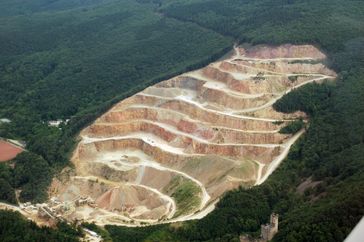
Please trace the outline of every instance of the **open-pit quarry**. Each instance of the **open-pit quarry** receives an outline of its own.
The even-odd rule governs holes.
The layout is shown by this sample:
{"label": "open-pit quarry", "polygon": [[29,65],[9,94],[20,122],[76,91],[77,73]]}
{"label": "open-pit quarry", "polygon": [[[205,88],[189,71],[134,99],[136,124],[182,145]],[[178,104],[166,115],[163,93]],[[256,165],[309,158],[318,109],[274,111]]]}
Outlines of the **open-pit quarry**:
{"label": "open-pit quarry", "polygon": [[272,107],[274,102],[293,89],[311,82],[318,82],[335,78],[335,73],[327,68],[322,62],[326,56],[316,48],[308,45],[284,45],[276,47],[261,46],[249,47],[235,47],[233,52],[228,57],[210,64],[204,68],[180,75],[152,86],[118,103],[80,133],[80,141],[71,159],[76,169],[66,171],[54,180],[49,192],[51,200],[46,206],[52,215],[70,221],[74,220],[92,222],[100,225],[111,224],[133,226],[180,221],[202,218],[214,209],[214,205],[224,193],[240,186],[249,187],[263,183],[286,156],[291,146],[304,131],[291,135],[280,134],[279,130],[293,120],[306,117],[303,113],[285,114],[275,111]]}

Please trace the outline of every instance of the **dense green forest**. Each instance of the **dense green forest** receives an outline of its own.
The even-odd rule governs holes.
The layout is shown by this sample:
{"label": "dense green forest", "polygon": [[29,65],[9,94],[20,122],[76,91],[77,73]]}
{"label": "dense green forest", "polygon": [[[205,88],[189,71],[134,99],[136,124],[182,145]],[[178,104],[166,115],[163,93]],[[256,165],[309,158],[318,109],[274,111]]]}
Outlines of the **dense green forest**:
{"label": "dense green forest", "polygon": [[5,242],[12,242],[16,241],[29,242],[38,242],[42,241],[53,242],[74,242],[78,241],[78,236],[82,236],[82,232],[70,226],[65,223],[59,223],[56,229],[47,228],[47,227],[40,228],[34,223],[25,219],[23,216],[16,212],[0,210],[0,241]]}
{"label": "dense green forest", "polygon": [[[11,124],[0,124],[0,136],[25,140],[29,151],[16,158],[14,169],[3,163],[0,167],[0,199],[15,203],[14,189],[23,188],[20,199],[38,201],[44,199],[44,191],[52,176],[68,163],[68,156],[75,142],[74,138],[78,131],[117,101],[130,95],[153,83],[186,70],[199,67],[219,57],[231,47],[234,41],[256,44],[311,43],[320,47],[328,54],[330,66],[340,74],[335,83],[314,84],[303,87],[290,93],[276,103],[275,108],[281,112],[306,111],[310,119],[306,134],[293,147],[288,157],[263,185],[246,190],[240,189],[229,193],[217,204],[217,209],[202,220],[186,222],[175,226],[164,225],[141,228],[106,226],[109,236],[115,241],[237,241],[239,234],[246,233],[257,236],[261,224],[266,222],[272,210],[280,214],[280,232],[275,236],[274,241],[342,241],[364,214],[364,90],[364,2],[356,0],[137,0],[105,0],[101,1],[89,0],[68,1],[64,0],[52,0],[16,1],[5,0],[0,3],[0,118],[11,118]],[[13,223],[25,223],[18,215],[5,214],[1,221],[0,231],[6,231],[1,236],[12,236],[16,231],[6,229]],[[71,118],[70,122],[59,129],[46,126],[46,120]],[[27,223],[22,225],[29,238],[40,236],[41,230]],[[302,191],[296,188],[303,182],[312,180],[315,184]],[[44,166],[43,172],[34,163]]]}
{"label": "dense green forest", "polygon": [[[119,95],[136,90],[156,78],[182,71],[188,66],[199,63],[230,45],[231,41],[216,33],[191,23],[183,23],[171,18],[165,18],[156,13],[149,5],[140,5],[131,0],[124,1],[104,1],[107,3],[62,10],[55,11],[53,5],[45,6],[43,11],[23,15],[1,16],[0,33],[1,94],[0,105],[1,114],[11,117],[14,112],[24,111],[43,120],[69,118],[82,110],[95,107]],[[66,4],[70,1],[55,1]],[[16,7],[21,3],[13,3]],[[46,2],[38,0],[33,2]]]}
{"label": "dense green forest", "polygon": [[304,121],[301,119],[297,119],[299,120],[296,120],[289,122],[286,126],[282,127],[279,131],[279,133],[284,134],[294,134],[301,130],[304,126]]}
{"label": "dense green forest", "polygon": [[12,162],[14,163],[14,167],[12,170],[8,165],[0,164],[0,180],[2,189],[0,195],[0,200],[16,204],[14,188],[22,190],[19,197],[21,202],[27,201],[40,202],[47,198],[47,188],[50,182],[51,177],[53,173],[51,167],[43,157],[30,152],[23,152],[16,157]]}

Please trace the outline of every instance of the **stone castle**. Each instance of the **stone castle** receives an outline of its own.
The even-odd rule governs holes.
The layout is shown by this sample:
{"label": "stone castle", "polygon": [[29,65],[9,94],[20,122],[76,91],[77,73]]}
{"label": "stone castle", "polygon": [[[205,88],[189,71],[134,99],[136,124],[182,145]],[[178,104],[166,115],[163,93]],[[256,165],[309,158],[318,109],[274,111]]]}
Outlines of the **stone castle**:
{"label": "stone castle", "polygon": [[270,222],[266,224],[261,225],[261,234],[259,238],[252,238],[251,236],[247,235],[241,235],[240,238],[240,242],[266,242],[271,240],[278,231],[278,223],[279,215],[274,213],[273,212],[270,216]]}
{"label": "stone castle", "polygon": [[278,214],[272,213],[270,217],[270,222],[269,224],[261,225],[261,237],[263,241],[270,241],[278,231],[278,218],[279,218]]}

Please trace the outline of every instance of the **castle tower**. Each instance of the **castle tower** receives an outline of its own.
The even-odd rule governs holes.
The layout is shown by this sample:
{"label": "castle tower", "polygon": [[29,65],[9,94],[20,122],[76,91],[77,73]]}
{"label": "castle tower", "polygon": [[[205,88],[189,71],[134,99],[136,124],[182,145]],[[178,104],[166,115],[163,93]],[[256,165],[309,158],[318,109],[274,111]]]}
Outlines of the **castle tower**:
{"label": "castle tower", "polygon": [[269,224],[264,224],[266,225],[261,225],[261,237],[263,241],[269,241],[271,238],[271,228]]}
{"label": "castle tower", "polygon": [[269,224],[261,225],[261,241],[270,241],[278,231],[278,218],[279,218],[278,214],[272,213],[270,216],[270,222]]}
{"label": "castle tower", "polygon": [[271,229],[274,234],[278,232],[278,222],[279,216],[278,214],[272,213],[270,217],[270,223]]}

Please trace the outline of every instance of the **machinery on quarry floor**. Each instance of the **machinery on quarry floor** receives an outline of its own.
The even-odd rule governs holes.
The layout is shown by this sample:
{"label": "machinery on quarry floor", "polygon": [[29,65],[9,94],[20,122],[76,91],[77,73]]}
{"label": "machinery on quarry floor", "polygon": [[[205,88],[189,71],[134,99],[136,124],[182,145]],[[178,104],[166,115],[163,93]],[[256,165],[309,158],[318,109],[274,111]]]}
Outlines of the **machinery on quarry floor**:
{"label": "machinery on quarry floor", "polygon": [[[322,62],[326,56],[316,48],[308,45],[285,45],[276,47],[261,46],[249,47],[235,47],[233,53],[225,59],[212,63],[204,68],[183,74],[150,87],[118,103],[80,133],[80,140],[72,159],[76,169],[59,179],[55,179],[50,189],[50,196],[63,205],[58,210],[49,202],[48,206],[57,211],[57,215],[69,221],[83,221],[94,222],[99,225],[112,224],[134,226],[187,220],[201,218],[213,210],[214,205],[225,192],[240,186],[249,187],[263,183],[286,156],[291,146],[304,131],[292,135],[282,134],[278,131],[294,119],[305,118],[305,113],[282,114],[272,108],[274,102],[293,89],[311,82],[318,82],[335,78],[335,73],[327,68]],[[66,204],[70,204],[68,209],[64,209]]]}

